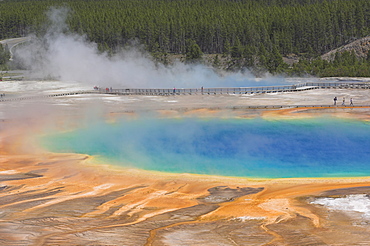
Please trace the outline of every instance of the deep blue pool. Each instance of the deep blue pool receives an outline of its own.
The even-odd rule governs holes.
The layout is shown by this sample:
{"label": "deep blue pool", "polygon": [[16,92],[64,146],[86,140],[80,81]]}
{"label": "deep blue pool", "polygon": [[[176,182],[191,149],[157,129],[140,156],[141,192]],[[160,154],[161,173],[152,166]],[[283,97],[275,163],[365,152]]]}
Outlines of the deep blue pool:
{"label": "deep blue pool", "polygon": [[99,156],[112,164],[148,170],[176,173],[191,173],[242,177],[265,178],[316,177],[337,177],[370,176],[370,124],[362,121],[330,118],[323,118],[288,120],[240,119],[201,119],[197,118],[169,119],[140,118],[135,120],[123,119],[113,124],[102,122],[91,124],[88,128],[80,129],[66,133],[49,134],[41,139],[42,145],[55,152],[75,152]]}

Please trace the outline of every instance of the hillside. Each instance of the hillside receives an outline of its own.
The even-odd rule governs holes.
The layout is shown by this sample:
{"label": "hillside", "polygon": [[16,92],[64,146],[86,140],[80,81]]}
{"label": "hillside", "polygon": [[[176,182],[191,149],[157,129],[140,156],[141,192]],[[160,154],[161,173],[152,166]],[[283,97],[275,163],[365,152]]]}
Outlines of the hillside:
{"label": "hillside", "polygon": [[357,58],[366,58],[370,49],[370,36],[369,36],[357,40],[333,50],[330,51],[321,56],[322,58],[323,59],[329,61],[333,61],[337,52],[342,53],[346,51],[350,52],[354,52]]}

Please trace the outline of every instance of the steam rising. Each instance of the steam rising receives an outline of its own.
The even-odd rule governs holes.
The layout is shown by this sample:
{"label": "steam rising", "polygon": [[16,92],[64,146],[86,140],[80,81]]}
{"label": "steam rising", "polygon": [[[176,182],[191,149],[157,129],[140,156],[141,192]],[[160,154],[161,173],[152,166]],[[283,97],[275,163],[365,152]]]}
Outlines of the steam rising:
{"label": "steam rising", "polygon": [[218,75],[214,70],[203,65],[189,65],[179,62],[167,67],[163,65],[155,63],[152,58],[137,45],[135,47],[127,48],[112,57],[105,53],[99,52],[96,44],[88,41],[86,37],[69,32],[65,20],[69,13],[68,8],[53,8],[47,14],[51,23],[45,36],[41,38],[33,38],[33,40],[29,45],[18,50],[17,55],[22,63],[28,68],[32,70],[35,76],[39,78],[54,78],[63,81],[77,81],[99,86],[121,88],[187,88],[212,87],[240,87],[285,84],[285,80],[281,78],[267,78],[263,80],[258,80],[248,72],[228,74],[223,76]]}

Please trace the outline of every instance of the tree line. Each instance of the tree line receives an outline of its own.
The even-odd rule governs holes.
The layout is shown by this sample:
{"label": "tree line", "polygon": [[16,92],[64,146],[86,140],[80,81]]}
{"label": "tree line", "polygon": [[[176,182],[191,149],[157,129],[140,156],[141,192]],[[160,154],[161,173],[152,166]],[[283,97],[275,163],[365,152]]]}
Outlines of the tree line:
{"label": "tree line", "polygon": [[202,54],[218,54],[229,57],[228,69],[252,68],[256,70],[265,69],[273,73],[299,70],[301,64],[289,69],[282,61],[282,57],[293,53],[310,64],[312,59],[333,49],[370,34],[370,1],[366,0],[62,0],[2,0],[0,4],[0,39],[23,36],[33,33],[43,35],[47,28],[47,19],[45,13],[51,6],[64,6],[71,10],[67,20],[70,31],[85,35],[91,42],[96,42],[101,50],[113,52],[132,41],[137,40],[159,60],[166,61],[167,56],[173,54],[185,54],[189,60],[199,60]]}
{"label": "tree line", "polygon": [[357,57],[353,51],[343,51],[345,52],[335,54],[333,61],[323,60],[320,56],[316,58],[308,60],[306,59],[301,59],[298,63],[294,64],[293,68],[285,71],[290,75],[311,75],[323,77],[370,77],[370,51],[367,56],[363,58]]}
{"label": "tree line", "polygon": [[[0,70],[8,70],[6,64],[10,58],[10,52],[7,45],[4,45],[0,44]],[[1,76],[0,78],[1,80]]]}

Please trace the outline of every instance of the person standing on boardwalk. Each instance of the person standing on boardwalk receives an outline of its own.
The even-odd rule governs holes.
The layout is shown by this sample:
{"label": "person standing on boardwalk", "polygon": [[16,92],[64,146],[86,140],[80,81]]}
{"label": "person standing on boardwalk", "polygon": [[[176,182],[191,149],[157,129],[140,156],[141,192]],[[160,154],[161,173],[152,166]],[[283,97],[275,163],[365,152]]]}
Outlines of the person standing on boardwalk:
{"label": "person standing on boardwalk", "polygon": [[350,105],[353,106],[353,100],[354,99],[350,98]]}
{"label": "person standing on boardwalk", "polygon": [[343,97],[343,100],[342,105],[345,105],[345,97]]}
{"label": "person standing on boardwalk", "polygon": [[334,105],[336,105],[337,99],[337,97],[334,97]]}

